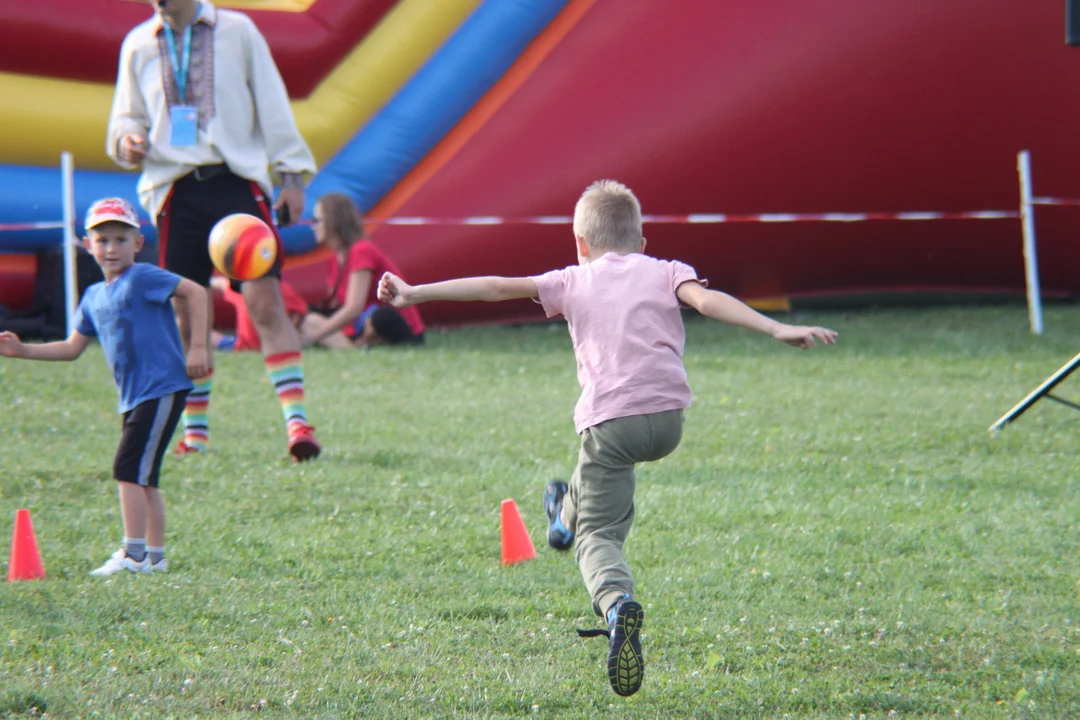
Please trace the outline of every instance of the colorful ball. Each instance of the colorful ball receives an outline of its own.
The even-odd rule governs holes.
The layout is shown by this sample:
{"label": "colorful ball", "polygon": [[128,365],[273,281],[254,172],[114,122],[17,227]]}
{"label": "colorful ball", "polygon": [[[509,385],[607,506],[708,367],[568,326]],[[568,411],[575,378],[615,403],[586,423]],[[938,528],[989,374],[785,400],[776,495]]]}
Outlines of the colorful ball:
{"label": "colorful ball", "polygon": [[258,279],[269,271],[277,258],[278,242],[274,229],[261,219],[249,214],[238,213],[223,217],[213,228],[209,237],[209,254],[216,268],[230,278],[242,281]]}

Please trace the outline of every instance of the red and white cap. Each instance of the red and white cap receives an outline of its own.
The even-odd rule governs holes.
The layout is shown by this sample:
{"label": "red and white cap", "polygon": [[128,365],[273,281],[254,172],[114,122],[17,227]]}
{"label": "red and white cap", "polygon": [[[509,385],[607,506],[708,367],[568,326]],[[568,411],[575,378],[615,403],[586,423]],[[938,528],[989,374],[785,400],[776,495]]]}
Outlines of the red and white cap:
{"label": "red and white cap", "polygon": [[85,228],[89,229],[107,222],[120,222],[139,229],[141,224],[136,210],[129,202],[121,198],[113,197],[99,200],[90,207],[86,215]]}

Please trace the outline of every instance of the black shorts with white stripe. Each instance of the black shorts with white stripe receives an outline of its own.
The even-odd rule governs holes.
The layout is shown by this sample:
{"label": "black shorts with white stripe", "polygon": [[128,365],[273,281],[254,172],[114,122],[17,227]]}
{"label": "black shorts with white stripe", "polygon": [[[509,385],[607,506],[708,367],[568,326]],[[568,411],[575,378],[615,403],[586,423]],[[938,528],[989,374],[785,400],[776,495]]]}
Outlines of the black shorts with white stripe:
{"label": "black shorts with white stripe", "polygon": [[[274,198],[268,198],[256,183],[236,175],[223,166],[201,167],[202,173],[191,172],[175,182],[157,219],[157,232],[160,266],[208,288],[214,269],[208,250],[208,239],[215,224],[227,215],[242,213],[252,215],[265,221],[273,231],[277,242],[277,258],[267,275],[280,279],[283,260],[285,256],[283,244],[275,226],[271,206]],[[241,283],[232,280],[232,288],[239,292]]]}
{"label": "black shorts with white stripe", "polygon": [[132,483],[148,487],[158,487],[161,463],[185,406],[185,401],[188,391],[184,390],[144,402],[123,415],[123,433],[114,463],[114,478],[119,481]]}

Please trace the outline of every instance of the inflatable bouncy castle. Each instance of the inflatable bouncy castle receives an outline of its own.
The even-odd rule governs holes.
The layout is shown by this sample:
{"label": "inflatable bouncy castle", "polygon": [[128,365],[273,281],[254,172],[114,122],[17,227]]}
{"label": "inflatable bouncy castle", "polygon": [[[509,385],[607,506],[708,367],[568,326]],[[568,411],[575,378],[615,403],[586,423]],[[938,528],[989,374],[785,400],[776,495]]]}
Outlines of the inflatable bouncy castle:
{"label": "inflatable bouncy castle", "polygon": [[[472,274],[533,274],[575,262],[569,219],[576,197],[594,179],[613,176],[636,191],[649,218],[645,230],[651,254],[686,260],[716,287],[748,300],[894,291],[1023,292],[1025,281],[1018,207],[1017,152],[1030,149],[1036,194],[1080,198],[1080,146],[1071,139],[1080,105],[1080,50],[1064,45],[1062,4],[1048,0],[910,0],[906,2],[678,0],[220,0],[219,5],[247,11],[266,36],[288,88],[298,124],[321,165],[307,202],[330,190],[349,194],[366,214],[372,237],[416,283]],[[17,309],[29,303],[37,270],[35,251],[61,240],[60,152],[74,154],[76,217],[99,196],[119,195],[135,200],[135,175],[117,170],[103,150],[120,41],[153,10],[148,3],[113,0],[40,0],[0,4],[0,304]],[[1064,203],[1039,208],[1036,221],[1043,292],[1068,295],[1080,291],[1079,209]],[[287,277],[303,294],[320,295],[327,265],[304,224],[286,230]],[[433,323],[539,318],[534,303],[432,305],[425,313]]]}

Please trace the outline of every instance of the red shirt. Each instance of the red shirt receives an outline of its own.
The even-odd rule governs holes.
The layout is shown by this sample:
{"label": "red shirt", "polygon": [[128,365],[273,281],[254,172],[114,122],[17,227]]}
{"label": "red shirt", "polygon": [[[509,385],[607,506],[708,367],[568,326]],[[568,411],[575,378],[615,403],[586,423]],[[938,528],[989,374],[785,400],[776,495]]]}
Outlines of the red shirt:
{"label": "red shirt", "polygon": [[[223,292],[225,299],[234,306],[236,313],[236,333],[237,339],[234,351],[260,350],[261,346],[259,336],[247,310],[242,294],[235,291],[230,288],[226,288]],[[286,312],[293,324],[298,325],[300,320],[308,313],[309,309],[308,303],[287,283],[282,281],[280,285],[284,300]]]}
{"label": "red shirt", "polygon": [[[344,272],[340,268],[340,263],[336,254],[332,258],[328,278],[328,286],[332,288],[329,300],[332,310],[341,307],[345,302],[347,293],[349,277],[352,273],[366,270],[371,272],[371,280],[363,307],[366,309],[372,305],[383,306],[387,304],[378,300],[377,294],[379,281],[386,271],[401,277],[402,273],[389,257],[370,241],[360,240],[353,243],[346,258]],[[417,336],[424,331],[425,327],[417,307],[414,306],[398,310]]]}

